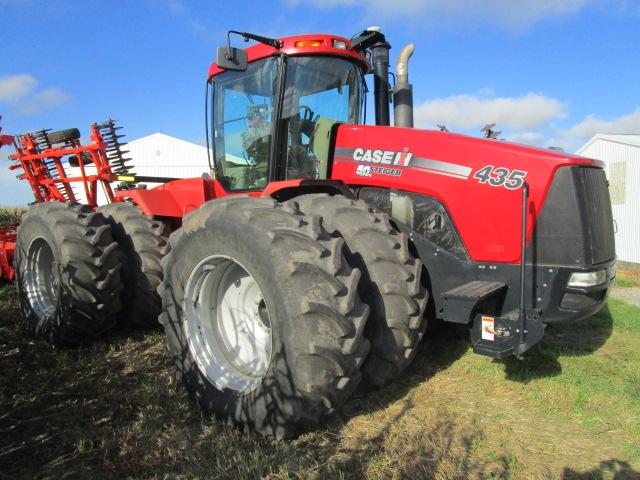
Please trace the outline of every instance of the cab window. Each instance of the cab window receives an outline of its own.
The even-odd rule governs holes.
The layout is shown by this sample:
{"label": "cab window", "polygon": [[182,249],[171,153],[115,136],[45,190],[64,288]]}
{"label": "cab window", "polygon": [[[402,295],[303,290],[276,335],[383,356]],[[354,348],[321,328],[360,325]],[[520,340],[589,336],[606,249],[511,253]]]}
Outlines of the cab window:
{"label": "cab window", "polygon": [[274,128],[272,119],[277,71],[277,66],[274,57],[250,63],[245,72],[227,71],[215,76],[213,93],[214,119],[213,131],[216,177],[227,190],[260,190],[266,185],[269,174],[269,160]]}

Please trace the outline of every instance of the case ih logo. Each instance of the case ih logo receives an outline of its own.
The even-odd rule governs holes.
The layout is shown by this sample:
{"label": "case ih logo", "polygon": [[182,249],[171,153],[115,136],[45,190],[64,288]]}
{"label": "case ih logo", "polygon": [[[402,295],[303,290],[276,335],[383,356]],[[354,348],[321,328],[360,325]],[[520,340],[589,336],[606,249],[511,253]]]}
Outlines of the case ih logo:
{"label": "case ih logo", "polygon": [[407,167],[412,159],[412,154],[406,146],[402,152],[386,150],[374,150],[370,149],[356,148],[353,153],[353,158],[355,161],[369,163]]}

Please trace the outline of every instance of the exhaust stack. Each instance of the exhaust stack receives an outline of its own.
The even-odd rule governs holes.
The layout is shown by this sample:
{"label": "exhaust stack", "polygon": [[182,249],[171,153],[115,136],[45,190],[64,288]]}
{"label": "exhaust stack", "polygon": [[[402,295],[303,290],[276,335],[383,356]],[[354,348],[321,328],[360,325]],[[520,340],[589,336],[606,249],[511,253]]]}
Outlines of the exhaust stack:
{"label": "exhaust stack", "polygon": [[403,47],[398,57],[396,64],[396,84],[393,95],[394,105],[394,126],[413,128],[414,124],[413,113],[413,103],[412,86],[409,82],[408,77],[408,65],[409,59],[413,53],[415,48],[414,44],[410,43]]}

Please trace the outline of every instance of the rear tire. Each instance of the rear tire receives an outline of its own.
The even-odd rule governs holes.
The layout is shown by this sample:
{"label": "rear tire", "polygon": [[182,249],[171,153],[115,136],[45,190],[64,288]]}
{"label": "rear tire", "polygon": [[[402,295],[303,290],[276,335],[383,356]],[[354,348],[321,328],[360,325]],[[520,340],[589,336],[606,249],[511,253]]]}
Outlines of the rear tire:
{"label": "rear tire", "polygon": [[89,206],[56,202],[34,204],[24,215],[18,230],[15,255],[16,279],[22,313],[32,333],[60,345],[73,345],[98,338],[114,326],[120,306],[120,266],[117,255],[117,244],[112,238],[110,228],[101,214],[93,212]]}
{"label": "rear tire", "polygon": [[123,267],[121,274],[123,283],[121,321],[125,324],[141,328],[153,328],[159,326],[158,318],[162,308],[162,302],[157,290],[162,280],[162,271],[161,260],[167,244],[169,232],[165,224],[146,215],[134,204],[127,202],[118,202],[99,207],[97,211],[103,214],[110,225],[113,236],[119,246],[119,253]]}
{"label": "rear tire", "polygon": [[[360,367],[370,347],[363,335],[368,311],[356,292],[361,272],[349,267],[342,253],[344,241],[340,238],[333,238],[321,228],[319,217],[302,215],[291,207],[267,198],[233,197],[208,202],[184,218],[183,227],[170,235],[170,253],[162,259],[165,276],[160,289],[163,301],[162,323],[166,331],[169,349],[174,358],[180,378],[202,409],[268,435],[290,437],[315,424],[346,401],[361,380]],[[239,297],[224,294],[220,290],[222,283],[242,295],[251,290],[248,305],[257,304],[256,311],[231,309]],[[223,281],[227,271],[243,272],[233,282]],[[257,344],[269,346],[269,360],[256,348]],[[243,325],[227,335],[226,324]],[[259,289],[242,285],[253,280]],[[243,341],[252,347],[243,350]],[[225,311],[238,313],[224,316]]]}
{"label": "rear tire", "polygon": [[391,381],[411,363],[428,324],[423,314],[428,300],[428,293],[421,283],[422,263],[410,253],[407,236],[392,227],[386,214],[377,212],[361,200],[355,201],[340,195],[332,196],[325,194],[308,194],[293,199],[305,214],[323,213],[323,226],[331,233],[343,237],[350,253],[348,258],[352,266],[362,270],[363,276],[359,289],[361,298],[369,305],[371,313],[365,334],[371,340],[371,351],[362,369],[366,382],[375,386],[381,386]]}

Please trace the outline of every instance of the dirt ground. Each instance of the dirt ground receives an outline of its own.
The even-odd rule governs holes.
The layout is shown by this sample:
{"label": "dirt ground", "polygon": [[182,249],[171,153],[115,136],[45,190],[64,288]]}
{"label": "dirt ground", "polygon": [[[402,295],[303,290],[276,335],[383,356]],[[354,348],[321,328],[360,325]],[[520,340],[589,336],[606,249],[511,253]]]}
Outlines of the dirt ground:
{"label": "dirt ground", "polygon": [[601,314],[580,323],[562,325],[549,329],[543,343],[524,356],[498,361],[473,354],[465,330],[457,328],[432,329],[410,368],[391,385],[373,392],[359,392],[337,413],[316,429],[294,440],[276,441],[202,416],[173,375],[162,332],[115,332],[103,341],[79,349],[59,350],[27,336],[21,326],[15,296],[11,294],[0,303],[0,479],[64,478],[109,479],[132,478],[324,479],[328,478],[415,479],[639,479],[640,475],[640,329],[638,319],[640,310],[613,299]]}
{"label": "dirt ground", "polygon": [[622,288],[616,288],[612,289],[610,293],[610,297],[613,298],[618,299],[633,305],[640,306],[640,287],[626,287]]}

